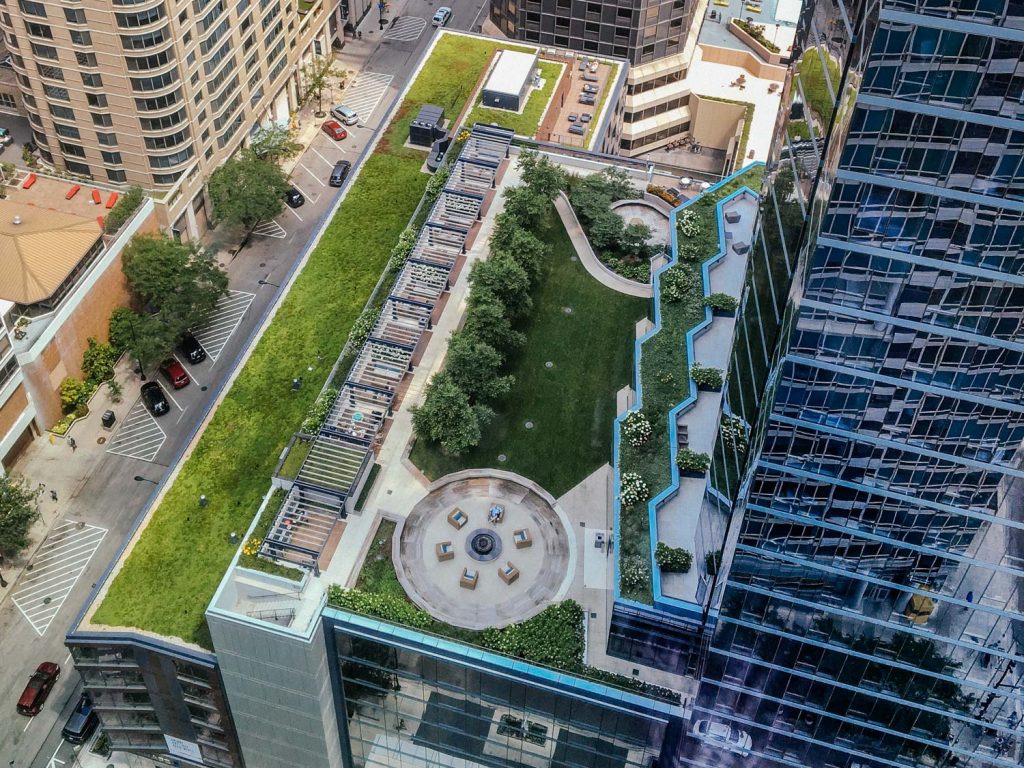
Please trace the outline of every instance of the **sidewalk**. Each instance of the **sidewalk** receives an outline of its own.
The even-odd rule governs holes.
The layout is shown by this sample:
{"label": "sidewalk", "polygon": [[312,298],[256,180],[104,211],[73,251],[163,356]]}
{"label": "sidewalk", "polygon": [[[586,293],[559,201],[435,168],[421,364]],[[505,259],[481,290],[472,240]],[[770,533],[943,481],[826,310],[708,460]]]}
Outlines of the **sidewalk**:
{"label": "sidewalk", "polygon": [[[104,456],[106,443],[114,432],[103,429],[100,420],[105,410],[114,410],[117,425],[121,423],[137,398],[141,381],[128,364],[127,356],[123,356],[115,368],[115,378],[122,386],[121,403],[113,403],[106,385],[101,386],[90,401],[88,416],[75,421],[68,433],[62,437],[47,433],[33,441],[15,463],[13,474],[22,476],[39,491],[38,501],[41,515],[30,531],[30,545],[16,557],[8,559],[0,570],[7,586],[0,587],[0,605],[6,599],[52,528],[62,521],[69,507],[89,478],[96,465]],[[74,438],[76,448],[72,450],[69,438]],[[54,490],[57,494],[57,502],[53,501],[51,495]]]}

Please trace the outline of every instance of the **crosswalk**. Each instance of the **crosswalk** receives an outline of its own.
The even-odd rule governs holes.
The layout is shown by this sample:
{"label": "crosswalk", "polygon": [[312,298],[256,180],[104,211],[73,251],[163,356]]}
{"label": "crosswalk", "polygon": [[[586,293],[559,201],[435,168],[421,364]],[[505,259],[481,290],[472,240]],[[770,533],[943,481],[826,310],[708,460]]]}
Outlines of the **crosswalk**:
{"label": "crosswalk", "polygon": [[275,221],[271,220],[260,223],[253,230],[253,234],[268,237],[282,239],[286,237],[287,233],[285,229]]}
{"label": "crosswalk", "polygon": [[373,113],[393,79],[393,75],[369,72],[360,72],[342,94],[342,100],[344,104],[354,110],[359,116],[360,123],[365,124],[370,120]]}
{"label": "crosswalk", "polygon": [[407,42],[416,40],[421,34],[427,23],[425,19],[414,17],[403,16],[396,19],[389,29],[384,33],[384,39],[400,42]]}
{"label": "crosswalk", "polygon": [[231,290],[228,294],[220,299],[214,312],[202,328],[194,331],[194,335],[211,360],[215,363],[254,298],[254,293]]}
{"label": "crosswalk", "polygon": [[108,530],[96,526],[68,521],[53,530],[32,561],[32,568],[18,584],[12,598],[15,605],[34,630],[41,636],[45,633],[102,541]]}
{"label": "crosswalk", "polygon": [[106,452],[145,461],[154,461],[167,436],[140,399],[135,402],[108,445]]}

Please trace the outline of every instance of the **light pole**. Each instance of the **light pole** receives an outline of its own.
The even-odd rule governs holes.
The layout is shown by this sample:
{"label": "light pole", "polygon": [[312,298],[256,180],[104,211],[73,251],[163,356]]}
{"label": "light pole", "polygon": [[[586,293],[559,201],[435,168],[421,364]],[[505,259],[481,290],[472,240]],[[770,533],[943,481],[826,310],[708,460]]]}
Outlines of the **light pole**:
{"label": "light pole", "polygon": [[271,286],[279,288],[281,287],[280,285],[266,280],[265,279],[261,279],[257,281],[259,285],[264,286]]}
{"label": "light pole", "polygon": [[134,480],[138,482],[146,482],[151,483],[155,485],[159,485],[159,482],[139,475],[134,476]]}

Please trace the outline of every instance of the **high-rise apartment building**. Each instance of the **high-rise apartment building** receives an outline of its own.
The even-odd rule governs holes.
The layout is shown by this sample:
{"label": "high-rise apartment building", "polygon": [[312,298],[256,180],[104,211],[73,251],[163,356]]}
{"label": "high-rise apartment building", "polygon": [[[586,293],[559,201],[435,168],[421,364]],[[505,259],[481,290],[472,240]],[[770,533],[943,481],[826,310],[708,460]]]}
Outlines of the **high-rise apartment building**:
{"label": "high-rise apartment building", "polygon": [[[797,55],[769,167],[727,394],[726,414],[750,433],[750,449],[723,565],[724,595],[694,714],[751,739],[750,756],[725,755],[721,744],[693,742],[684,757],[690,765],[793,765],[844,768],[887,766],[1017,766],[1021,758],[1024,657],[1021,588],[1024,572],[1021,441],[1024,436],[1024,350],[1019,333],[1024,316],[1024,4],[1006,1],[977,3],[822,0],[805,5],[795,48]],[[717,470],[744,460],[720,443]]]}
{"label": "high-rise apartment building", "polygon": [[25,0],[7,3],[0,10],[0,29],[10,52],[24,106],[43,160],[66,172],[117,185],[137,185],[158,194],[158,213],[164,226],[187,237],[197,237],[205,230],[209,214],[203,190],[207,175],[237,149],[252,129],[272,121],[285,124],[298,105],[300,65],[315,56],[330,54],[337,7],[331,0],[202,0],[84,1],[71,3]]}

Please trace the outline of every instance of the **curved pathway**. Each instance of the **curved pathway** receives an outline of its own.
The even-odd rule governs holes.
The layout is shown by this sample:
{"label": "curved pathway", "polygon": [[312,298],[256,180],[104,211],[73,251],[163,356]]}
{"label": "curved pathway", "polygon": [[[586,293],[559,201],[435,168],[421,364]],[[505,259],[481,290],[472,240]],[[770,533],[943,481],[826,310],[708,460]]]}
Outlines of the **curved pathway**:
{"label": "curved pathway", "polygon": [[638,297],[653,298],[653,286],[649,283],[640,283],[625,278],[612,271],[601,262],[594,252],[564,192],[560,192],[554,199],[555,207],[579,257],[582,264],[591,276],[607,287],[624,294]]}

